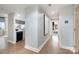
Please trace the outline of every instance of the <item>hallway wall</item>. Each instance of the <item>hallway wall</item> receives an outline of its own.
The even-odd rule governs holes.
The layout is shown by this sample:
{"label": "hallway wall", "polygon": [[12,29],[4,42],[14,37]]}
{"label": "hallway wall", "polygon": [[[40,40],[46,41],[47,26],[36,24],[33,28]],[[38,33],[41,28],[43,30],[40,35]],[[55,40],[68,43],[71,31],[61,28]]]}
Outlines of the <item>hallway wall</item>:
{"label": "hallway wall", "polygon": [[25,46],[32,47],[33,48],[37,48],[38,46],[38,41],[37,40],[38,36],[37,31],[38,27],[37,26],[38,22],[37,18],[38,20],[37,16],[38,18],[37,11],[37,7],[28,7],[30,8],[26,9],[26,14],[25,27]]}
{"label": "hallway wall", "polygon": [[[48,20],[45,27],[44,26],[44,13],[42,9],[40,7],[38,10],[38,47],[39,47],[45,42],[49,35],[49,20],[48,16],[45,14],[45,17],[47,17],[47,21]],[[44,32],[44,27],[45,29],[45,33],[48,32],[48,34],[45,35]],[[47,28],[46,29],[46,27],[47,27]],[[46,30],[47,30],[47,31],[46,32]]]}
{"label": "hallway wall", "polygon": [[25,48],[30,49],[31,49],[31,50],[36,52],[37,50],[37,52],[40,51],[43,46],[47,41],[47,39],[48,35],[44,36],[44,14],[40,8],[39,10],[39,6],[35,6],[33,7],[34,6],[30,7],[27,9],[26,10],[26,17],[25,24],[26,22],[25,27]]}
{"label": "hallway wall", "polygon": [[[59,27],[60,39],[60,46],[63,47],[71,49],[70,48],[72,49],[74,46],[74,5],[69,5],[67,6],[66,6],[60,9],[59,23]],[[67,22],[68,20],[68,24]]]}

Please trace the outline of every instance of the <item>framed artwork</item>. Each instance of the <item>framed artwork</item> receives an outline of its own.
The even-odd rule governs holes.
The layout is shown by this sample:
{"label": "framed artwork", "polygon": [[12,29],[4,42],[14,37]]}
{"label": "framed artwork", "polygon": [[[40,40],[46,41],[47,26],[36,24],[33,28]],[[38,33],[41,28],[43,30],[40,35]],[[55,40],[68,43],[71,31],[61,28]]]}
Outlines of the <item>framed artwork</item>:
{"label": "framed artwork", "polygon": [[49,30],[49,19],[44,13],[44,36],[46,36],[48,34]]}

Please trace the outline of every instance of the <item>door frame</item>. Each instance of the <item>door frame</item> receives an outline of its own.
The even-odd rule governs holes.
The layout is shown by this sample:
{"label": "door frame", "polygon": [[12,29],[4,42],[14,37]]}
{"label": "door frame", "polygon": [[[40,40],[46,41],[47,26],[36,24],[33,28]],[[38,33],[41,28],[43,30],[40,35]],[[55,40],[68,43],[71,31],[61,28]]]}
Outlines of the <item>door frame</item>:
{"label": "door frame", "polygon": [[79,49],[77,46],[78,44],[76,43],[79,43],[79,42],[77,42],[78,39],[76,37],[76,33],[77,35],[76,30],[76,8],[79,7],[78,3],[77,5],[74,6],[74,33],[75,31],[74,36],[75,42],[74,43],[75,53],[78,53]]}

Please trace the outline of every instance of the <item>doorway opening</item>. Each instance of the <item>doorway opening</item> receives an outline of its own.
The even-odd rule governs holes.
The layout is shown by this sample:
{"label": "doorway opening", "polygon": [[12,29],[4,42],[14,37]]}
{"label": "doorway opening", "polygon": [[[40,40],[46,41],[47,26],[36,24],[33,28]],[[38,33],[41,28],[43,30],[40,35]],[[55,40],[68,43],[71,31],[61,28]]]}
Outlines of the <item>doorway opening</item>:
{"label": "doorway opening", "polygon": [[15,23],[16,21],[16,29],[15,27],[16,33],[16,42],[23,40],[25,40],[25,21],[16,20]]}
{"label": "doorway opening", "polygon": [[60,22],[56,19],[54,20],[52,20],[51,24],[52,28],[51,29],[51,34],[52,44],[53,48],[57,48],[55,49],[59,48],[59,41],[58,28],[58,22]]}

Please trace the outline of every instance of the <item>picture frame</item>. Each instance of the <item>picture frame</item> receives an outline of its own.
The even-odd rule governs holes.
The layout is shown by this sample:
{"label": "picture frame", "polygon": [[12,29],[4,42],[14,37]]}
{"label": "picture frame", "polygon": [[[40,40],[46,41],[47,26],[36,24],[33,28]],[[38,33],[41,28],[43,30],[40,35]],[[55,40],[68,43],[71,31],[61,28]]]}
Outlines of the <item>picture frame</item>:
{"label": "picture frame", "polygon": [[48,35],[49,29],[49,23],[48,25],[49,21],[48,22],[49,18],[47,17],[48,16],[44,14],[44,36]]}

